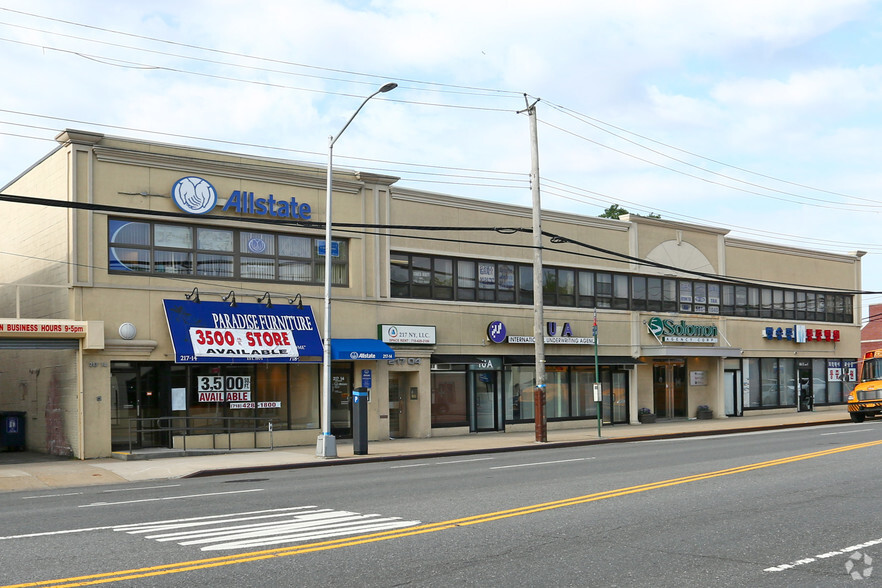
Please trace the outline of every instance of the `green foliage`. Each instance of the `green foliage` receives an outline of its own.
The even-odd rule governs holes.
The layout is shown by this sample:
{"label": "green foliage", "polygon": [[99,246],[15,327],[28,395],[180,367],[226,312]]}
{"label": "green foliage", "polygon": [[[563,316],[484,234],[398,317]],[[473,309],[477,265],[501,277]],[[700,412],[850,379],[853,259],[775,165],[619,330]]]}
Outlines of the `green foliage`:
{"label": "green foliage", "polygon": [[[612,204],[598,217],[605,218],[618,219],[622,216],[630,214],[627,210],[621,207],[617,204]],[[661,219],[660,215],[656,213],[649,213],[646,218],[657,219]]]}
{"label": "green foliage", "polygon": [[603,213],[599,215],[602,218],[606,218],[617,219],[621,216],[629,214],[627,210],[621,207],[617,204],[613,204],[606,209]]}

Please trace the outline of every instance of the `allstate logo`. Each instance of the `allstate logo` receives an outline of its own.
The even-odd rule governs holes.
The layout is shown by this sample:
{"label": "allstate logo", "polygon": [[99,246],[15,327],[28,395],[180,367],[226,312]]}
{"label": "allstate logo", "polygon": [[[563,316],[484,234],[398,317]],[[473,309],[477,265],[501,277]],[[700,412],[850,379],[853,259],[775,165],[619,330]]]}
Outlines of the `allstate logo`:
{"label": "allstate logo", "polygon": [[653,317],[648,321],[647,325],[649,332],[656,338],[660,337],[663,333],[664,329],[664,325],[663,320],[659,317]]}
{"label": "allstate logo", "polygon": [[350,353],[350,359],[355,360],[359,358],[359,353],[355,351],[354,351]]}
{"label": "allstate logo", "polygon": [[218,198],[216,190],[207,180],[194,176],[180,178],[172,187],[172,197],[175,203],[181,210],[190,214],[199,215],[208,213],[216,206]]}
{"label": "allstate logo", "polygon": [[261,254],[265,252],[267,248],[266,242],[259,238],[253,238],[248,241],[248,249],[252,252],[256,254]]}
{"label": "allstate logo", "polygon": [[506,326],[500,321],[493,321],[488,326],[487,330],[488,338],[495,343],[501,343],[505,341],[506,335]]}

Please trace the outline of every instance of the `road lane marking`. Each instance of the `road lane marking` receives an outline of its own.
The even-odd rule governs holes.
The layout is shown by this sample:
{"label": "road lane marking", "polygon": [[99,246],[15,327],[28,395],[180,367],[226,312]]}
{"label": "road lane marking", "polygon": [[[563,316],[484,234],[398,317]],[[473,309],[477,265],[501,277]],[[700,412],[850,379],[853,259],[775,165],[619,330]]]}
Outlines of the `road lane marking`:
{"label": "road lane marking", "polygon": [[68,496],[81,495],[85,493],[81,492],[70,492],[72,493],[54,494],[48,495],[30,496],[22,497],[23,500],[39,499],[44,498],[63,497]]}
{"label": "road lane marking", "polygon": [[878,538],[861,544],[850,546],[837,550],[805,558],[776,566],[770,567],[763,570],[765,572],[778,572],[783,571],[820,560],[829,558],[838,555],[845,555],[872,546],[882,543],[882,538]]}
{"label": "road lane marking", "polygon": [[849,431],[836,432],[826,433],[821,433],[820,436],[850,434],[859,432],[874,431],[874,429],[864,428],[862,429],[857,429]]}
{"label": "road lane marking", "polygon": [[179,484],[171,484],[169,485],[165,485],[146,487],[133,488],[129,488],[113,489],[103,490],[102,493],[110,493],[121,492],[138,491],[169,488],[182,486]]}
{"label": "road lane marking", "polygon": [[596,459],[594,457],[587,457],[583,458],[577,458],[571,459],[550,461],[508,465],[491,467],[490,470],[503,469],[525,467],[548,465],[571,462],[590,460]]}
{"label": "road lane marking", "polygon": [[441,531],[554,509],[675,486],[688,483],[753,471],[880,445],[882,440],[878,440],[802,454],[715,471],[628,487],[555,501],[434,523],[429,523],[407,528],[300,545],[182,562],[58,579],[7,585],[0,588],[68,588],[101,584],[207,569],[224,566],[336,549]]}
{"label": "road lane marking", "polygon": [[121,505],[139,503],[160,501],[177,500],[183,499],[235,494],[257,492],[263,491],[265,489],[250,489],[246,490],[232,491],[210,493],[187,495],[163,497],[112,502],[97,502],[84,505],[79,505],[79,508],[83,508]]}
{"label": "road lane marking", "polygon": [[427,462],[413,464],[395,465],[390,467],[390,469],[400,469],[422,467],[433,465],[446,465],[491,460],[495,458],[489,457],[483,457],[481,458],[465,459],[431,463]]}

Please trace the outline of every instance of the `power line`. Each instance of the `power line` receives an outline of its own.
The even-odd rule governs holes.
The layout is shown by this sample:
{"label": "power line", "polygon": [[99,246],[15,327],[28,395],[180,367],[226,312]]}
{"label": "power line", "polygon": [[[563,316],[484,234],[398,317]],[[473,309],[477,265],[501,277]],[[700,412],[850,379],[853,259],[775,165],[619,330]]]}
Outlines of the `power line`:
{"label": "power line", "polygon": [[[760,287],[783,286],[813,289],[833,294],[853,295],[866,294],[882,294],[876,291],[837,289],[821,286],[751,279],[686,269],[632,256],[585,243],[559,234],[543,231],[543,235],[550,238],[552,243],[566,243],[604,254],[605,258],[590,255],[586,256],[619,263],[634,263],[696,276],[725,283]],[[100,212],[154,216],[183,219],[192,219],[192,215],[182,212],[144,210],[120,206],[56,200],[0,193],[0,201],[13,203]],[[396,225],[372,223],[334,223],[340,232],[357,230],[381,230],[387,232],[363,233],[389,237],[388,230],[424,232],[460,231],[471,232],[494,232],[500,234],[532,233],[532,228],[522,227],[450,226],[424,225]],[[305,221],[268,220],[263,218],[241,217],[237,221],[260,224],[268,224],[309,228],[322,228],[324,223]],[[447,239],[418,234],[414,235],[393,235],[401,238],[443,241]],[[584,257],[587,254],[543,246],[543,249]],[[228,217],[212,214],[203,214],[200,218],[209,220],[228,221]],[[454,241],[476,244],[499,245],[494,241],[483,243],[471,239]],[[532,248],[532,245],[509,244],[513,247]]]}
{"label": "power line", "polygon": [[[565,107],[548,102],[549,106],[555,109],[602,131],[642,147],[646,147],[625,138],[604,128],[603,126],[609,127],[685,154],[719,165],[775,181],[832,195],[869,202],[876,202],[872,199],[859,197],[815,187],[783,179],[747,169],[704,156],[623,128],[590,116],[577,112]],[[668,158],[667,154],[652,150]]]}

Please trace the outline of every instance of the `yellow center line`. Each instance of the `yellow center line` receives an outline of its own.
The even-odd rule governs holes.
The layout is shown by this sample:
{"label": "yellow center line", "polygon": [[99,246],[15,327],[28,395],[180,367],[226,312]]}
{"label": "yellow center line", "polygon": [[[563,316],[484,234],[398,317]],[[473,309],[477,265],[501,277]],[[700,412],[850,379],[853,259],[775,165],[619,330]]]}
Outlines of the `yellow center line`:
{"label": "yellow center line", "polygon": [[710,472],[617,489],[554,501],[400,529],[320,542],[183,562],[59,579],[7,585],[0,588],[23,588],[36,587],[65,588],[96,585],[127,580],[185,572],[341,548],[452,529],[458,526],[467,526],[520,516],[617,497],[767,468],[859,449],[867,448],[882,444],[880,440],[792,456]]}

